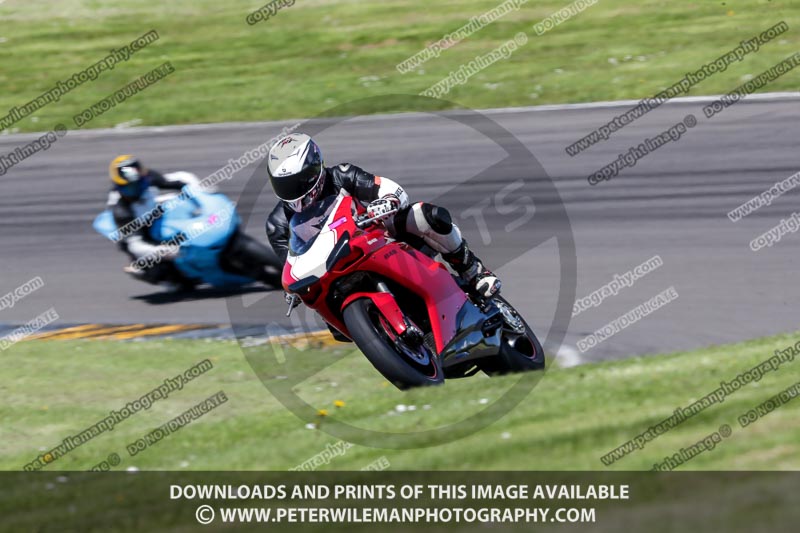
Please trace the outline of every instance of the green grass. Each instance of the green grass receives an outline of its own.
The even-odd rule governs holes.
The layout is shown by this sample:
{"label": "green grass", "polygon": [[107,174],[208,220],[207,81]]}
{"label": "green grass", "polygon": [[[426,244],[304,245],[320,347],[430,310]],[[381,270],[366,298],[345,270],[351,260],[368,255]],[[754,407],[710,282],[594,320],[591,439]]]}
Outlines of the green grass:
{"label": "green grass", "polygon": [[[236,343],[219,341],[108,342],[104,341],[25,341],[4,352],[1,385],[4,399],[0,407],[0,470],[17,470],[68,435],[73,435],[207,357],[215,367],[171,395],[47,466],[45,470],[86,470],[116,452],[123,460],[117,468],[176,470],[285,470],[300,464],[339,440],[323,431],[326,425],[339,421],[370,430],[403,433],[435,428],[462,420],[493,405],[515,382],[534,378],[530,375],[488,379],[482,376],[448,382],[444,387],[401,392],[388,385],[359,353],[346,349],[308,350],[288,349],[284,355],[291,364],[278,368],[272,352],[261,346],[247,349],[259,373],[274,384],[308,374],[292,388],[315,409],[327,409],[321,429],[306,429],[307,421],[295,417],[264,387]],[[356,445],[319,470],[357,470],[384,456],[394,470],[524,469],[535,470],[606,470],[599,457],[694,401],[798,339],[798,334],[680,353],[547,371],[528,397],[507,415],[473,435],[442,445],[400,450]],[[734,428],[732,437],[683,466],[682,470],[800,469],[800,426],[796,425],[800,401],[791,402],[746,428],[738,427],[737,417],[797,381],[797,362],[791,362],[742,389],[613,465],[612,470],[641,470],[710,434],[725,423]],[[230,401],[132,458],[125,451],[125,446],[221,389]],[[398,414],[398,404],[417,407]],[[436,444],[422,438],[420,445]]]}
{"label": "green grass", "polygon": [[[456,7],[452,2],[325,0],[301,0],[254,27],[245,23],[246,15],[266,2],[256,1],[173,0],[168,2],[148,0],[11,0],[0,4],[0,17],[5,23],[0,31],[0,110],[22,105],[48,89],[152,28],[162,37],[128,61],[13,126],[11,131],[43,131],[60,122],[72,127],[72,116],[165,61],[171,61],[177,72],[89,123],[86,127],[107,127],[137,119],[143,125],[154,125],[310,117],[355,99],[380,95],[420,93],[478,55],[485,54],[523,31],[530,41],[506,60],[499,61],[452,90],[445,98],[473,108],[650,97],[697,68],[783,19],[790,25],[789,31],[742,61],[694,86],[689,95],[727,92],[800,48],[800,4],[792,0],[752,0],[740,2],[600,0],[597,4],[539,37],[532,26],[569,3],[565,0],[530,1],[409,73],[400,75],[395,65],[502,2],[498,0],[462,0]],[[798,74],[793,71],[761,90],[797,90]],[[391,110],[373,102],[352,110],[369,113]]]}

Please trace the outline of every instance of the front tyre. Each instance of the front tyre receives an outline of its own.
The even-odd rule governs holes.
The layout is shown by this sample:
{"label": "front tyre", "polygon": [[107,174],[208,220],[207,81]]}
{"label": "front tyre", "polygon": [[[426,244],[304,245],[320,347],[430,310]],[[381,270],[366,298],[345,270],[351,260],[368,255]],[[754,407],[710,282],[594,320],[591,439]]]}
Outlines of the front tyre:
{"label": "front tyre", "polygon": [[390,382],[400,389],[406,389],[414,387],[441,384],[444,380],[444,375],[437,355],[422,342],[407,341],[396,335],[373,302],[365,297],[354,301],[343,310],[343,318],[353,340],[374,367]]}

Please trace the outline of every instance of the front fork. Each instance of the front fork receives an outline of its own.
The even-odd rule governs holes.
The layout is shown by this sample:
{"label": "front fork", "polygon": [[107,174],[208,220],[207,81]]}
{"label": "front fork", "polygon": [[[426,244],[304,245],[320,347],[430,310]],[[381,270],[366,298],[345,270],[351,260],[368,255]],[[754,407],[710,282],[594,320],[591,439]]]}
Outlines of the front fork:
{"label": "front fork", "polygon": [[385,284],[379,283],[378,286],[380,292],[357,292],[349,295],[344,301],[341,308],[344,309],[349,305],[356,300],[364,298],[370,299],[397,336],[404,334],[408,327],[405,318],[394,297],[390,292],[381,290],[380,284],[385,288]]}
{"label": "front fork", "polygon": [[[391,326],[397,335],[404,340],[409,341],[413,345],[421,345],[424,341],[424,333],[409,319],[403,315],[401,310],[402,321],[402,325],[395,321]],[[376,284],[376,288],[382,293],[391,297],[391,299],[395,306],[397,305],[394,297],[386,284],[382,280]]]}

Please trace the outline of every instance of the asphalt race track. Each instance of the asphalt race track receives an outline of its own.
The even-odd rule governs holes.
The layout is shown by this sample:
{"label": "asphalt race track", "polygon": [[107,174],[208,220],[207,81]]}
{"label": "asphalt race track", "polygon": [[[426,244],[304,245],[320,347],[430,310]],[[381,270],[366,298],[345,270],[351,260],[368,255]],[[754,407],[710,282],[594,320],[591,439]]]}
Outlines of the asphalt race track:
{"label": "asphalt race track", "polygon": [[[792,191],[735,224],[725,214],[800,169],[800,96],[744,101],[707,120],[701,110],[706,101],[671,101],[573,158],[563,149],[631,105],[559,106],[486,112],[530,150],[554,182],[566,208],[574,237],[578,264],[577,297],[582,297],[657,254],[664,265],[605,301],[573,318],[567,330],[567,342],[575,347],[580,339],[672,286],[680,297],[579,356],[583,362],[639,354],[669,352],[797,330],[800,284],[788,282],[800,242],[800,235],[790,233],[774,246],[753,253],[748,243],[797,209],[798,191]],[[111,242],[92,231],[91,220],[103,209],[108,185],[106,164],[116,154],[134,152],[159,171],[187,170],[204,177],[297,121],[70,132],[47,151],[37,154],[0,176],[0,295],[39,275],[46,285],[0,314],[0,323],[22,324],[53,306],[60,316],[59,325],[87,323],[231,323],[226,302],[218,292],[206,291],[182,300],[158,294],[159,289],[129,279],[121,270],[127,261]],[[552,197],[533,207],[516,186],[534,171],[516,164],[501,165],[485,176],[480,173],[505,157],[497,145],[467,126],[439,115],[412,114],[351,119],[327,130],[318,137],[328,164],[349,161],[381,175],[397,178],[416,200],[430,200],[448,207],[486,263],[502,274],[505,293],[545,338],[557,300],[561,275],[554,241],[536,237],[547,234]],[[690,112],[699,122],[678,141],[663,146],[607,182],[590,187],[587,176],[637,144],[683,119]],[[278,324],[291,328],[311,328],[302,310],[291,324],[286,318],[282,292],[255,291],[245,296],[251,324]],[[248,232],[264,240],[263,219],[275,200],[267,186],[255,199],[255,207],[241,214],[249,220]],[[251,165],[220,186],[220,190],[243,203],[242,193],[257,167]],[[0,155],[34,139],[36,135],[0,136]],[[503,189],[503,202],[513,214],[491,207]],[[480,227],[476,211],[487,224]]]}

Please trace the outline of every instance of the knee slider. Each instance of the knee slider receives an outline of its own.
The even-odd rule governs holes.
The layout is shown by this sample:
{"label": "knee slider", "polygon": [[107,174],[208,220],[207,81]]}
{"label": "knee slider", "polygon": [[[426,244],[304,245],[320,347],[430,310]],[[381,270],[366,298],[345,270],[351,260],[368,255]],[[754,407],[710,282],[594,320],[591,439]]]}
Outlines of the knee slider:
{"label": "knee slider", "polygon": [[424,202],[421,207],[425,219],[433,231],[440,234],[445,235],[449,234],[453,228],[452,218],[448,210],[442,207],[432,205]]}

